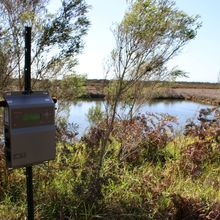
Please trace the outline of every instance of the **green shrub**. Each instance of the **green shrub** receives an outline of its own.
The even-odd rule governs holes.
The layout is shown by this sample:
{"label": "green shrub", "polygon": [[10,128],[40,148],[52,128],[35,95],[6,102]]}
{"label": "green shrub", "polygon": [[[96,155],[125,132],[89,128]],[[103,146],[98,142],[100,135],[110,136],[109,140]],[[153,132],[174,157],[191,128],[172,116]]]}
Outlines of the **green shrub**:
{"label": "green shrub", "polygon": [[89,122],[93,125],[93,124],[97,124],[99,122],[103,119],[104,114],[101,109],[101,105],[102,104],[98,103],[93,107],[91,107],[88,111],[87,117]]}

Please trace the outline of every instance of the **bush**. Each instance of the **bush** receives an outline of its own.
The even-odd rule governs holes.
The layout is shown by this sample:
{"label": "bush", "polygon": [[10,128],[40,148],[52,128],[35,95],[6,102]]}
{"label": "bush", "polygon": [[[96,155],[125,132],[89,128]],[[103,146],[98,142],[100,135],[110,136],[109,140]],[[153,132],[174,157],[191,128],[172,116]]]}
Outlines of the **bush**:
{"label": "bush", "polygon": [[90,108],[87,115],[88,120],[92,125],[95,124],[96,124],[102,120],[103,120],[104,114],[101,109],[101,105],[99,104],[100,103],[96,104],[96,106]]}
{"label": "bush", "polygon": [[161,161],[165,160],[164,149],[169,142],[174,138],[174,126],[176,122],[175,118],[169,115],[165,114],[143,114],[131,120],[117,121],[114,126],[113,135],[120,143],[121,145],[118,156],[120,160],[124,160],[133,163],[143,162],[147,161],[154,162]]}

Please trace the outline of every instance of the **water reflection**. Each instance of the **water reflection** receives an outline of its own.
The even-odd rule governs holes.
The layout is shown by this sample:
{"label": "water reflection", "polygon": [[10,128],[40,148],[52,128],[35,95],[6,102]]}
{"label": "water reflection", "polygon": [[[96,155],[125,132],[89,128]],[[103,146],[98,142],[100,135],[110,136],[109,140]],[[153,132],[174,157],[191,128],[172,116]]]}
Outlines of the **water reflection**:
{"label": "water reflection", "polygon": [[[181,130],[185,124],[187,120],[191,119],[194,120],[198,117],[199,110],[202,108],[207,108],[212,106],[183,100],[160,100],[152,102],[143,104],[136,113],[144,113],[148,112],[169,114],[177,117],[179,124],[177,129]],[[90,125],[87,118],[88,111],[91,107],[95,107],[99,103],[104,111],[105,106],[104,105],[104,101],[100,100],[94,100],[92,101],[78,101],[77,103],[73,103],[69,102],[65,104],[65,106],[61,112],[61,114],[67,117],[69,123],[79,124],[78,125],[79,136],[83,135],[89,127]],[[121,110],[121,114],[127,114],[126,109]]]}

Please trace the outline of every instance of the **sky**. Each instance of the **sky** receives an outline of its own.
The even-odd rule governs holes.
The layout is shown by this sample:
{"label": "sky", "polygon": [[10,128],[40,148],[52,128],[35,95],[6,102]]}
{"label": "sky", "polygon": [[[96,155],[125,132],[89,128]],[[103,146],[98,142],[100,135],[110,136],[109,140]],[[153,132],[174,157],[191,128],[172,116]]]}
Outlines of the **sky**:
{"label": "sky", "polygon": [[[189,15],[201,15],[200,21],[202,22],[202,26],[198,31],[196,38],[188,43],[184,48],[180,54],[168,63],[168,67],[171,68],[175,67],[188,73],[188,78],[180,78],[181,81],[202,82],[219,82],[220,78],[220,0],[176,0],[177,7],[185,12]],[[79,57],[79,64],[76,68],[77,73],[86,74],[89,79],[100,79],[104,78],[104,64],[114,46],[114,38],[111,29],[115,23],[120,23],[127,8],[126,0],[88,0],[86,1],[91,7],[88,16],[90,20],[91,24],[87,35],[84,39],[85,44],[83,52]]]}

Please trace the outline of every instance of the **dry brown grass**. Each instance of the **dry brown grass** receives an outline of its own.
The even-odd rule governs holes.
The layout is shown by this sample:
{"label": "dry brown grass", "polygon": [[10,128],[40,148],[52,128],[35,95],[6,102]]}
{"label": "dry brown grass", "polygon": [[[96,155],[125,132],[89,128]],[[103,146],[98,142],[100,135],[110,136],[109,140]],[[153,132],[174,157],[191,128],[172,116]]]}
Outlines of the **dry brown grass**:
{"label": "dry brown grass", "polygon": [[198,88],[174,88],[176,89],[171,89],[172,93],[178,96],[182,96],[185,99],[187,99],[195,101],[199,101],[208,103],[213,104],[219,104],[220,102],[220,89],[216,89]]}
{"label": "dry brown grass", "polygon": [[180,94],[186,96],[194,96],[207,98],[218,99],[220,100],[220,89],[209,89],[197,88],[199,89],[195,88],[174,88],[176,89],[171,89],[175,92],[173,93]]}
{"label": "dry brown grass", "polygon": [[[161,84],[162,87],[152,96],[155,98],[171,98],[191,100],[199,102],[201,102],[209,104],[220,104],[220,85],[217,83],[212,83],[182,82],[178,82],[172,83],[168,82],[164,82],[165,83]],[[91,97],[102,97],[100,96],[101,94],[104,98],[104,87],[108,85],[109,81],[107,80],[87,80],[86,85],[88,94],[92,95]],[[150,84],[150,82],[146,82],[146,89]]]}

